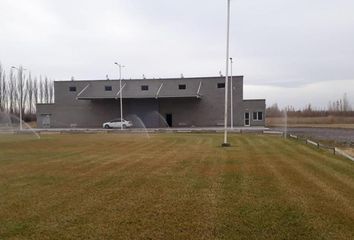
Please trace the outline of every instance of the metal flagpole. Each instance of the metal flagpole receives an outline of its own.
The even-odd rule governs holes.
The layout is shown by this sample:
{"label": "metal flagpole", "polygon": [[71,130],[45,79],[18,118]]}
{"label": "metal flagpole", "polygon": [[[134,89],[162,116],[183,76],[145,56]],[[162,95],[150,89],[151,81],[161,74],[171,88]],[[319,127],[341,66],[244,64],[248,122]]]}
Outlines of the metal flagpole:
{"label": "metal flagpole", "polygon": [[119,68],[119,73],[120,89],[120,108],[121,124],[121,130],[123,130],[123,123],[122,125],[123,117],[123,111],[122,96],[122,76],[121,71],[122,67],[124,67],[123,65],[119,64],[116,62],[115,63]]}
{"label": "metal flagpole", "polygon": [[234,59],[230,58],[230,65],[231,71],[230,75],[231,73],[230,82],[231,80],[230,85],[230,106],[231,110],[230,108],[231,120],[231,129],[235,128],[234,127],[234,123],[233,108],[233,60]]}
{"label": "metal flagpole", "polygon": [[228,88],[229,68],[229,43],[230,15],[230,0],[227,0],[227,35],[226,54],[226,68],[225,87],[225,103],[224,122],[224,141],[222,145],[223,147],[227,147],[232,146],[228,143],[227,138],[227,130],[228,110]]}

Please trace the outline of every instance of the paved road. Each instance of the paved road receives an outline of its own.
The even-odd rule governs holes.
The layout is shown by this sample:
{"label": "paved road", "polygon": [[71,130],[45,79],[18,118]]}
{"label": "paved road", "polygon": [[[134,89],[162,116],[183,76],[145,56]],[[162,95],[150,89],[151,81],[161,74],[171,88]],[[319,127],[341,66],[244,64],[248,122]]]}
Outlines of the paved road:
{"label": "paved road", "polygon": [[[353,142],[354,144],[354,129],[343,129],[321,128],[288,128],[288,132],[298,136],[307,137],[319,140],[324,140],[333,141],[341,143],[348,143]],[[285,130],[282,128],[274,128],[274,130],[283,131]]]}
{"label": "paved road", "polygon": [[[306,137],[318,140],[326,140],[333,141],[341,143],[347,143],[354,142],[354,129],[342,129],[320,128],[288,128],[288,132],[299,136]],[[224,128],[220,127],[212,127],[208,128],[172,128],[150,129],[144,129],[140,128],[132,129],[124,129],[123,132],[146,132],[150,133],[159,132],[222,132]],[[119,129],[108,129],[96,128],[98,129],[74,128],[73,129],[67,128],[56,129],[50,128],[52,129],[27,129],[22,132],[35,132],[39,133],[48,132],[78,132],[114,132],[119,133],[122,131]],[[284,128],[273,128],[271,129],[259,127],[238,127],[228,131],[233,132],[260,132],[269,130],[274,131],[284,131]],[[16,129],[12,129],[12,131],[16,131]]]}
{"label": "paved road", "polygon": [[[156,132],[223,132],[225,128],[221,127],[203,127],[199,128],[195,127],[193,128],[129,128],[121,130],[122,129],[114,129],[92,128],[59,128],[37,129],[38,128],[30,129],[25,129],[21,132],[35,132],[39,133],[48,132],[79,132],[77,133],[84,132],[113,132],[117,133],[124,132],[147,132],[151,133]],[[269,128],[261,127],[235,127],[233,130],[229,129],[228,132],[260,132],[264,131],[269,130]],[[8,131],[14,132],[20,132],[19,129],[8,129]]]}

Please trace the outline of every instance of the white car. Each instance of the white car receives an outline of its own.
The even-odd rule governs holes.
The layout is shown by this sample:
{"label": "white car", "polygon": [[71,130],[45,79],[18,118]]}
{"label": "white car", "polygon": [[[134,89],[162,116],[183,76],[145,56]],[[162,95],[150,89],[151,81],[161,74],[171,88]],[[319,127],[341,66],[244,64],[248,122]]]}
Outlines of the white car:
{"label": "white car", "polygon": [[108,122],[103,123],[103,128],[109,129],[110,128],[121,128],[122,125],[124,129],[125,128],[132,127],[133,125],[131,121],[127,121],[123,119],[124,120],[118,119],[114,119]]}

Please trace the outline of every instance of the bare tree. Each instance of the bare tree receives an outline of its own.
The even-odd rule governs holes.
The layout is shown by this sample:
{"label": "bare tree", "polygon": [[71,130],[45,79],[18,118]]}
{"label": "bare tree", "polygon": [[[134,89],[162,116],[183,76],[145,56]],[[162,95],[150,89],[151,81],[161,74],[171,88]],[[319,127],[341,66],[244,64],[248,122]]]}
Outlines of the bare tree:
{"label": "bare tree", "polygon": [[3,72],[1,73],[0,82],[1,94],[0,99],[1,103],[0,104],[0,110],[5,111],[6,111],[7,107],[7,95],[8,97],[7,91],[6,76],[5,72]]}
{"label": "bare tree", "polygon": [[16,110],[15,108],[15,113],[20,113],[24,114],[24,110],[25,106],[24,102],[26,101],[27,95],[25,90],[26,88],[26,82],[24,74],[24,70],[22,66],[20,66],[17,70],[17,78],[15,78],[15,89],[14,94],[15,100],[14,98],[15,106],[17,105]]}
{"label": "bare tree", "polygon": [[44,86],[42,77],[40,75],[39,82],[39,99],[38,103],[43,103],[44,101]]}
{"label": "bare tree", "polygon": [[16,87],[16,79],[14,75],[13,71],[11,68],[10,74],[10,78],[8,84],[9,92],[8,90],[9,96],[8,94],[9,108],[9,112],[11,113],[15,113],[16,111],[16,105],[15,101],[17,100]]}
{"label": "bare tree", "polygon": [[[4,111],[13,114],[17,114],[22,113],[23,117],[32,118],[36,110],[36,103],[54,103],[54,96],[53,81],[47,77],[43,78],[41,77],[39,78],[33,77],[31,73],[25,73],[23,67],[19,66],[18,68],[11,68],[7,75],[0,62],[0,111]],[[17,71],[13,70],[17,69]]]}
{"label": "bare tree", "polygon": [[3,75],[4,75],[1,63],[0,64],[0,111],[4,111],[4,97],[5,93],[4,88],[3,81],[5,81]]}
{"label": "bare tree", "polygon": [[30,73],[28,78],[27,81],[27,85],[26,83],[27,87],[28,101],[28,112],[31,116],[33,113],[33,109],[32,111],[33,107],[33,83],[31,75],[31,73]]}
{"label": "bare tree", "polygon": [[347,93],[344,93],[342,101],[343,105],[343,111],[344,111],[346,112],[351,111],[351,107],[347,96]]}
{"label": "bare tree", "polygon": [[268,117],[278,117],[282,116],[282,113],[280,109],[279,108],[277,103],[275,103],[266,109],[266,113]]}
{"label": "bare tree", "polygon": [[50,103],[54,103],[54,82],[52,79],[50,82],[50,92],[51,98]]}
{"label": "bare tree", "polygon": [[20,92],[21,94],[20,96],[21,106],[22,115],[23,117],[26,111],[27,104],[26,104],[28,100],[28,80],[24,75],[22,71],[21,82],[21,84],[20,88],[21,92]]}
{"label": "bare tree", "polygon": [[36,105],[39,101],[38,94],[39,92],[37,82],[37,78],[35,78],[33,82],[33,90],[34,104]]}
{"label": "bare tree", "polygon": [[49,82],[47,77],[45,77],[44,84],[44,101],[45,103],[49,103]]}

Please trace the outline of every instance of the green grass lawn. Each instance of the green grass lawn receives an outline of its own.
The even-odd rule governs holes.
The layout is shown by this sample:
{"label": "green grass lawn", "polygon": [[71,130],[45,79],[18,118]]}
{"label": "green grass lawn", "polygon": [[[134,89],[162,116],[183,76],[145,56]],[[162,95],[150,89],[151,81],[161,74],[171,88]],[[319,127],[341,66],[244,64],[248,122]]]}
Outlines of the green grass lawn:
{"label": "green grass lawn", "polygon": [[340,158],[291,140],[285,140],[278,137],[258,135],[231,135],[230,140],[232,147],[224,149],[219,146],[222,141],[222,134],[166,134],[152,135],[150,139],[140,135],[97,134],[93,135],[69,135],[47,135],[38,140],[27,136],[0,136],[0,239],[182,239],[354,239],[354,162]]}

